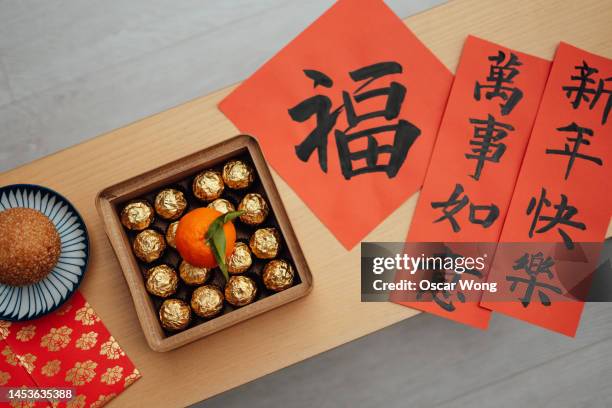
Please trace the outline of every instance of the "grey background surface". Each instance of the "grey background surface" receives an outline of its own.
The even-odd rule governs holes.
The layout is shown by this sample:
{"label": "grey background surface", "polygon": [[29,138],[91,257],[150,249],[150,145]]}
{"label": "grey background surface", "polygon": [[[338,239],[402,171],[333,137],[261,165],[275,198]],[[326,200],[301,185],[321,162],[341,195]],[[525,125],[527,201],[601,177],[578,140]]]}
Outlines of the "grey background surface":
{"label": "grey background surface", "polygon": [[[0,171],[6,170],[224,87],[244,79],[301,31],[332,4],[333,0],[176,0],[0,0]],[[407,16],[442,2],[442,0],[389,0],[389,4],[399,16]]]}
{"label": "grey background surface", "polygon": [[[0,0],[0,171],[11,168],[244,79],[327,8],[333,1],[231,0],[224,1],[184,0],[136,0],[116,1],[82,0]],[[489,330],[484,332],[423,314],[200,403],[202,407],[398,407],[453,407],[457,406],[492,407],[612,407],[612,307],[608,304],[587,304],[577,339],[568,338],[495,314]],[[398,15],[404,17],[437,4],[444,0],[393,0],[388,2]]]}

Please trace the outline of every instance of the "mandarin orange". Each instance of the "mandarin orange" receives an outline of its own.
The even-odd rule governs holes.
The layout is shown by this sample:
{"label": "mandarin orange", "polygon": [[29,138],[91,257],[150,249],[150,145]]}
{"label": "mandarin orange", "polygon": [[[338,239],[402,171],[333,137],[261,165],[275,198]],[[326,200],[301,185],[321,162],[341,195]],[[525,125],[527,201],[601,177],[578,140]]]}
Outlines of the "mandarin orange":
{"label": "mandarin orange", "polygon": [[[211,247],[206,242],[206,234],[210,225],[215,219],[224,214],[212,208],[201,207],[191,211],[182,217],[179,222],[176,232],[175,239],[176,248],[184,260],[193,266],[211,268],[218,266]],[[235,228],[232,222],[227,222],[223,228],[226,240],[226,258],[231,254],[235,244],[236,236]]]}

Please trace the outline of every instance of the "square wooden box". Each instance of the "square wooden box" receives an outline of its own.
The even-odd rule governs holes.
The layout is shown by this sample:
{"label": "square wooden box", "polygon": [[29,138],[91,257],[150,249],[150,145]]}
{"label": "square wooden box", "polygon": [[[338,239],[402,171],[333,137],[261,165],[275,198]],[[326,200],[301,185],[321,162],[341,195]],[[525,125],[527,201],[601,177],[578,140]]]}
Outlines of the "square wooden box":
{"label": "square wooden box", "polygon": [[[167,351],[181,346],[304,296],[312,289],[312,277],[262,153],[256,140],[250,136],[240,135],[231,139],[145,173],[109,187],[99,193],[96,200],[96,207],[102,219],[108,237],[121,266],[135,305],[138,317],[149,346],[156,351]],[[167,335],[160,325],[155,304],[151,295],[146,291],[144,280],[139,263],[132,251],[130,239],[119,218],[119,210],[130,200],[150,194],[166,186],[193,177],[201,171],[219,165],[228,160],[245,154],[249,156],[255,168],[263,190],[269,201],[271,212],[275,215],[277,224],[283,237],[283,243],[291,257],[300,282],[284,291],[261,298],[248,305],[199,324],[172,335]]]}

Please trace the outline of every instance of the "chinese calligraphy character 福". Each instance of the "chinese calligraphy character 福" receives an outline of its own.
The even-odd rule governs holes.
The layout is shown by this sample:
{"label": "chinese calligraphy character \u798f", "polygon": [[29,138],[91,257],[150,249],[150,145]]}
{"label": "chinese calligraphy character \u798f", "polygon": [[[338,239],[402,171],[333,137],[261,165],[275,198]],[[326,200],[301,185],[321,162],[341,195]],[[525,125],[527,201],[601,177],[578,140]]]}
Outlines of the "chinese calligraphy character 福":
{"label": "chinese calligraphy character \u798f", "polygon": [[[314,115],[316,119],[316,126],[310,133],[295,149],[297,157],[304,162],[308,161],[313,153],[317,151],[320,168],[327,173],[327,159],[328,136],[336,126],[340,114],[344,111],[348,127],[343,130],[335,129],[335,137],[340,166],[344,178],[348,180],[357,175],[374,172],[385,172],[389,178],[395,177],[403,164],[411,147],[421,132],[419,128],[407,121],[398,118],[406,93],[406,87],[395,81],[391,81],[387,87],[364,89],[373,82],[386,76],[403,73],[402,66],[395,62],[383,62],[361,68],[349,73],[351,80],[361,84],[351,93],[342,91],[343,104],[333,110],[331,99],[324,95],[315,95],[289,109],[289,114],[294,121],[304,122]],[[313,80],[314,87],[333,88],[333,79],[321,72],[314,70],[304,70],[305,75]],[[385,103],[382,109],[359,114],[356,109],[362,104],[370,106],[373,98],[384,97]],[[387,121],[397,120],[389,125],[370,127],[360,125],[373,118],[383,118]],[[392,144],[380,144],[376,136],[392,132]],[[350,146],[360,140],[365,140],[365,149],[355,151],[351,150]],[[358,162],[366,164],[359,167]]]}

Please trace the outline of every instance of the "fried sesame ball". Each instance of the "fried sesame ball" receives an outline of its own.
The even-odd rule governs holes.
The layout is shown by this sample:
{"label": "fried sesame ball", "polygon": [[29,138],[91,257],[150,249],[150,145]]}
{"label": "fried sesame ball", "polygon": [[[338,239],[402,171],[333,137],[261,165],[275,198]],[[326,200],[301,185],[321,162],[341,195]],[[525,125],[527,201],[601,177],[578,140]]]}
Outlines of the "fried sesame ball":
{"label": "fried sesame ball", "polygon": [[56,264],[59,258],[61,250],[61,243],[59,235],[54,225],[49,218],[37,210],[26,208],[13,208],[0,212],[0,283],[15,286],[22,286],[32,284],[41,280],[49,274]]}

